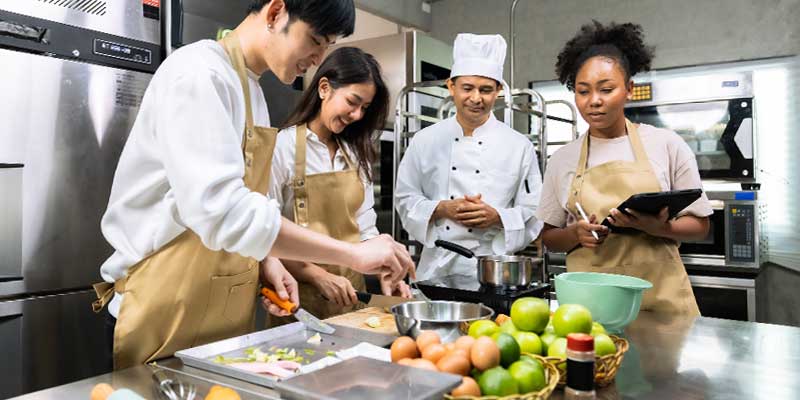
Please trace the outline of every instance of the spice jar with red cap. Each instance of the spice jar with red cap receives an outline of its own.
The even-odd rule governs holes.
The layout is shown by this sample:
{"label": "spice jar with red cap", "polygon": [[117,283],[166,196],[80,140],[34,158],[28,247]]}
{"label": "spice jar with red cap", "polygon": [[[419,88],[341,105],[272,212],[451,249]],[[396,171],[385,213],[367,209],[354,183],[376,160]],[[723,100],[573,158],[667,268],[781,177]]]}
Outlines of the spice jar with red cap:
{"label": "spice jar with red cap", "polygon": [[567,361],[567,378],[565,390],[565,399],[570,400],[581,400],[596,399],[596,394],[594,387],[594,373],[595,361],[594,338],[588,334],[578,333],[567,334],[567,347],[566,351]]}

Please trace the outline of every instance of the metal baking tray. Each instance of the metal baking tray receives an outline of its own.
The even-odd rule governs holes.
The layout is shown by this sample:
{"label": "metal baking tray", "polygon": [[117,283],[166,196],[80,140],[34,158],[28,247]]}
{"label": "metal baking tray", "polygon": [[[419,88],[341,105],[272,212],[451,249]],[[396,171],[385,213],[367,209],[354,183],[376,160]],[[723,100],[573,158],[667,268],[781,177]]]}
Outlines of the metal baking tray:
{"label": "metal baking tray", "polygon": [[332,400],[336,399],[355,400],[409,400],[442,399],[443,395],[462,383],[462,376],[447,373],[437,372],[374,360],[369,358],[356,357],[314,372],[289,378],[277,384],[276,389],[284,400]]}
{"label": "metal baking tray", "polygon": [[[337,330],[331,335],[319,333],[322,339],[319,344],[311,344],[306,341],[317,332],[307,329],[300,321],[286,325],[256,332],[176,352],[175,356],[182,360],[185,365],[217,373],[267,387],[274,388],[278,378],[272,376],[257,374],[214,362],[214,358],[218,356],[231,357],[245,357],[245,350],[252,347],[257,347],[266,352],[270,347],[295,349],[297,353],[310,363],[326,357],[328,351],[336,352],[352,347],[362,342],[366,342],[383,347],[388,346],[396,338],[391,335],[376,333],[354,328],[331,324]],[[311,356],[305,352],[307,348],[315,351]]]}

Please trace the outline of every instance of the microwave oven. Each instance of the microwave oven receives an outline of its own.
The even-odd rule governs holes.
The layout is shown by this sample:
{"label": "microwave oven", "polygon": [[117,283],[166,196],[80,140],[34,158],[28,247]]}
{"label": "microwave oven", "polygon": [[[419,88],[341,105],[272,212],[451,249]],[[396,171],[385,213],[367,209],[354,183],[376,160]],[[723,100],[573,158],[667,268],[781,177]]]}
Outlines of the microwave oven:
{"label": "microwave oven", "polygon": [[754,110],[755,102],[751,72],[737,73],[719,73],[667,78],[650,81],[638,81],[634,83],[633,98],[626,106],[625,114],[631,121],[668,129],[677,133],[694,152],[701,178],[706,179],[755,182],[756,165],[754,139]]}
{"label": "microwave oven", "polygon": [[758,200],[758,191],[738,191],[736,192],[707,192],[710,201],[714,212],[709,218],[710,226],[709,231],[705,238],[699,240],[682,242],[679,248],[684,264],[688,265],[716,267],[731,271],[757,271],[763,259],[767,242],[761,237],[762,231],[762,225],[766,214],[765,207]]}

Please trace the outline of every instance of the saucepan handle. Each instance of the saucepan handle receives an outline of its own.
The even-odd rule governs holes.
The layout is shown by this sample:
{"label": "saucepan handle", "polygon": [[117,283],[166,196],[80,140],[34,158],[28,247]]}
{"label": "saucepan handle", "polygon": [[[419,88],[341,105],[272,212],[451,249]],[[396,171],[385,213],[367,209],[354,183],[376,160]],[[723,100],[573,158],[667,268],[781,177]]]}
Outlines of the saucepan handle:
{"label": "saucepan handle", "polygon": [[474,252],[466,248],[455,243],[443,240],[436,240],[434,245],[456,253],[468,258],[474,258],[475,256]]}

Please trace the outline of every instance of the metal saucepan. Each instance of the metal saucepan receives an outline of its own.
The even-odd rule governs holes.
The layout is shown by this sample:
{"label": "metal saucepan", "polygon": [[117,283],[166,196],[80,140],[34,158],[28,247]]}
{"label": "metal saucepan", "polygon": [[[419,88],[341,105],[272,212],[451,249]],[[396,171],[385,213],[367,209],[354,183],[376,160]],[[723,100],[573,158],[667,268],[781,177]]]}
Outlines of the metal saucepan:
{"label": "metal saucepan", "polygon": [[482,304],[451,301],[433,301],[429,303],[424,301],[413,301],[392,306],[390,310],[394,316],[398,332],[402,335],[410,336],[415,339],[423,331],[427,330],[436,331],[440,336],[442,343],[448,343],[467,333],[470,322],[482,319],[490,319],[494,313],[492,309]]}
{"label": "metal saucepan", "polygon": [[435,245],[468,258],[477,258],[477,275],[479,283],[492,286],[499,286],[511,288],[526,288],[532,283],[536,281],[535,272],[541,270],[542,259],[537,257],[520,256],[512,255],[486,255],[476,256],[473,251],[457,244],[448,241],[440,240],[436,240]]}

